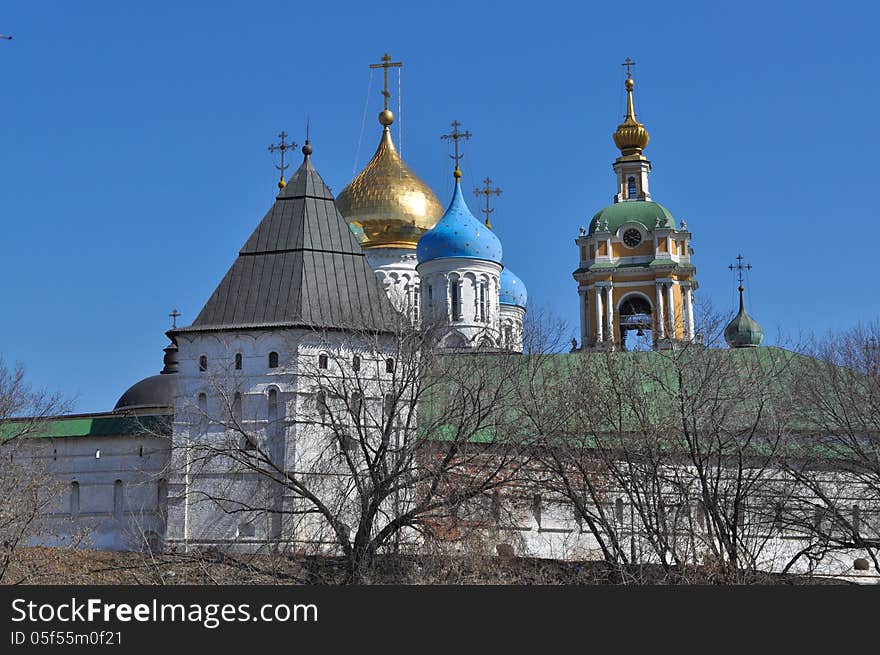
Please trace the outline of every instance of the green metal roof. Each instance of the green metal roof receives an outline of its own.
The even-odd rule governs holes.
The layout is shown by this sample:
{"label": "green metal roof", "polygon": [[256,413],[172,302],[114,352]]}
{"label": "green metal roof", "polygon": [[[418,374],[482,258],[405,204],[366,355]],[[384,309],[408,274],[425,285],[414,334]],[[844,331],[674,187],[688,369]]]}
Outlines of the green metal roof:
{"label": "green metal roof", "polygon": [[657,219],[668,221],[666,227],[676,229],[675,220],[671,213],[664,207],[657,202],[634,200],[632,201],[624,201],[607,206],[595,214],[590,224],[589,234],[593,234],[601,223],[603,230],[606,219],[608,223],[608,230],[614,233],[625,223],[634,221],[640,223],[649,230],[654,230],[657,224]]}
{"label": "green metal roof", "polygon": [[157,414],[124,416],[116,414],[99,415],[49,418],[44,420],[28,419],[12,419],[0,425],[0,439],[7,439],[19,437],[28,438],[59,438],[80,437],[135,436],[147,433],[167,436],[171,434],[172,414]]}

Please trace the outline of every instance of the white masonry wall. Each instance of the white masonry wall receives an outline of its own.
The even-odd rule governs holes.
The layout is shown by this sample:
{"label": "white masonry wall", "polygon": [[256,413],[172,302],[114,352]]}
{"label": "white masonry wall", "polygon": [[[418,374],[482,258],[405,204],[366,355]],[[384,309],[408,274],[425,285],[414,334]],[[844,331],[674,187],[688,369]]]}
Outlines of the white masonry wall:
{"label": "white masonry wall", "polygon": [[167,484],[167,468],[170,451],[170,439],[145,432],[139,435],[89,437],[33,438],[20,440],[14,446],[16,463],[23,463],[32,470],[54,477],[59,491],[50,512],[40,518],[40,535],[31,544],[53,545],[70,544],[102,550],[128,550],[161,549],[164,539]]}

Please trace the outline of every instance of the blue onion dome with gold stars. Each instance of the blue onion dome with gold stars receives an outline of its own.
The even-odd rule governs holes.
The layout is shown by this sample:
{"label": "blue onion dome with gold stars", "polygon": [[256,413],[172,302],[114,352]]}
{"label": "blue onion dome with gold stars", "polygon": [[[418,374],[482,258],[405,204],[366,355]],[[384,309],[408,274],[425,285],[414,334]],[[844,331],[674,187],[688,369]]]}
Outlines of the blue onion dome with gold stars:
{"label": "blue onion dome with gold stars", "polygon": [[505,305],[510,305],[525,308],[527,303],[528,296],[526,287],[520,278],[505,266],[500,275],[500,304]]}
{"label": "blue onion dome with gold stars", "polygon": [[502,259],[502,248],[500,240],[485,224],[474,217],[467,206],[462,193],[459,173],[456,178],[452,199],[445,213],[435,226],[420,238],[417,245],[417,258],[419,263],[444,258],[466,258],[490,261],[500,264]]}
{"label": "blue onion dome with gold stars", "polygon": [[644,200],[629,200],[610,205],[597,212],[592,219],[589,228],[589,234],[607,231],[613,234],[623,225],[628,222],[637,222],[646,227],[649,231],[658,228],[676,229],[675,219],[671,213],[663,206],[656,202]]}
{"label": "blue onion dome with gold stars", "polygon": [[724,336],[727,343],[731,348],[757,347],[762,343],[764,335],[762,328],[748,313],[745,308],[743,293],[744,289],[741,284],[739,287],[739,311],[732,321],[728,324],[724,331]]}

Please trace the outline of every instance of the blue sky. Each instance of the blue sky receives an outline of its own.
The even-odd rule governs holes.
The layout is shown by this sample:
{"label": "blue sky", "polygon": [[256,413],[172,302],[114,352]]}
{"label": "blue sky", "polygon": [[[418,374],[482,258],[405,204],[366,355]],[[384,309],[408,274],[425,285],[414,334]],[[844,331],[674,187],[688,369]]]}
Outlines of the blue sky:
{"label": "blue sky", "polygon": [[612,133],[624,110],[622,60],[636,59],[637,111],[651,133],[652,193],[692,230],[701,296],[721,308],[734,308],[736,284],[726,267],[740,251],[752,265],[748,304],[769,335],[768,341],[846,327],[879,314],[872,245],[877,218],[874,110],[877,103],[876,5],[834,2],[814,11],[805,3],[664,3],[446,2],[439,3],[117,2],[4,2],[0,31],[13,34],[14,41],[0,41],[3,155],[0,159],[4,296],[0,354],[9,362],[22,361],[33,384],[64,393],[79,411],[109,410],[128,385],[160,370],[169,310],[179,307],[184,325],[192,321],[274,198],[275,170],[266,147],[282,128],[302,143],[307,115],[311,120],[315,165],[337,193],[372,154],[379,137],[380,75],[375,74],[360,141],[371,64],[386,51],[403,61],[401,122],[403,156],[446,204],[452,185],[447,147],[438,137],[455,118],[474,134],[462,166],[469,188],[488,175],[504,190],[492,220],[505,248],[505,262],[527,283],[532,303],[556,310],[577,331],[576,233],[614,194]]}

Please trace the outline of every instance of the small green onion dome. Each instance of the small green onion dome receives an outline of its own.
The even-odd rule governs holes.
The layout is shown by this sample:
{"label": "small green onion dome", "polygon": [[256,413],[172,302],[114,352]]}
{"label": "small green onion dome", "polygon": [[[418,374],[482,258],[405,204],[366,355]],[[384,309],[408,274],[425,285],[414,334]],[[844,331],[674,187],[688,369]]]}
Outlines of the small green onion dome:
{"label": "small green onion dome", "polygon": [[599,231],[607,231],[614,233],[623,225],[628,222],[639,222],[650,231],[659,226],[676,230],[675,220],[671,213],[664,207],[658,203],[642,200],[629,200],[620,202],[607,206],[595,214],[591,221],[589,228],[589,235]]}
{"label": "small green onion dome", "polygon": [[762,343],[764,335],[762,328],[748,313],[745,309],[743,295],[744,288],[740,285],[739,290],[740,295],[739,310],[737,314],[724,330],[724,336],[727,343],[731,348],[757,347]]}

